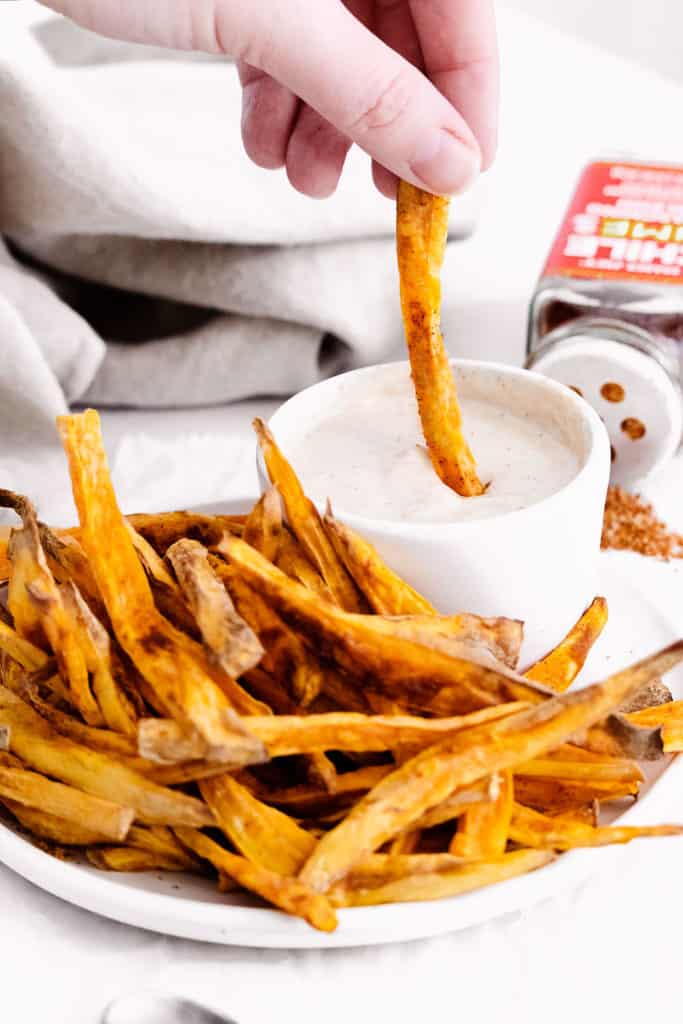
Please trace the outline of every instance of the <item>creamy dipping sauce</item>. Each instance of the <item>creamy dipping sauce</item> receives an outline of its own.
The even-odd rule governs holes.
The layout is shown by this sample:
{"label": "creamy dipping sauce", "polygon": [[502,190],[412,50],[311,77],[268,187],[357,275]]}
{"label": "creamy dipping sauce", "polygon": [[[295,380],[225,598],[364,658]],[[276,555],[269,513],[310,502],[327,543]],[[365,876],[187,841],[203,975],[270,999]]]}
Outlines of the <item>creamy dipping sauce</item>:
{"label": "creamy dipping sauce", "polygon": [[583,464],[580,445],[564,431],[557,411],[525,407],[528,395],[510,394],[502,387],[489,399],[459,391],[466,435],[476,459],[480,480],[490,485],[483,496],[462,498],[441,482],[434,471],[425,447],[414,397],[404,381],[374,382],[372,393],[342,388],[330,398],[328,411],[318,411],[313,422],[300,425],[300,431],[283,445],[307,493],[319,502],[329,498],[336,513],[348,512],[368,519],[433,523],[480,519],[525,508],[557,492],[572,480]]}

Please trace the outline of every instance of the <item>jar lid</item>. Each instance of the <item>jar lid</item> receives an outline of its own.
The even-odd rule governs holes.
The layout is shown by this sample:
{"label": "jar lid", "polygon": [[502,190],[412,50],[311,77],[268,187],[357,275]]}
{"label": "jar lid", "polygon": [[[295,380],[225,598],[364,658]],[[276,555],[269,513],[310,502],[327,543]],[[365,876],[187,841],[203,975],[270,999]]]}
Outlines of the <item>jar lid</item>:
{"label": "jar lid", "polygon": [[670,373],[652,354],[623,340],[614,340],[614,332],[607,330],[602,338],[594,328],[585,333],[563,330],[563,337],[553,340],[549,335],[542,347],[529,357],[528,367],[568,386],[591,404],[606,426],[610,439],[612,455],[612,482],[628,486],[645,477],[674,456],[683,438],[683,402],[680,389]]}

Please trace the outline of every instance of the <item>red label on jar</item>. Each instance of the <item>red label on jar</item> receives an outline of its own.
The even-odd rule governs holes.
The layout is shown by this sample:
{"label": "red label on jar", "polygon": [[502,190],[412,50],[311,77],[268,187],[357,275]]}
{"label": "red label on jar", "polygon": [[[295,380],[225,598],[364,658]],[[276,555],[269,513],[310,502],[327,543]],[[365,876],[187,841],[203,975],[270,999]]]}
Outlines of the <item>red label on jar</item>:
{"label": "red label on jar", "polygon": [[623,162],[594,162],[584,170],[551,251],[544,272],[544,276],[649,281],[653,283],[683,284],[683,167],[671,167]]}

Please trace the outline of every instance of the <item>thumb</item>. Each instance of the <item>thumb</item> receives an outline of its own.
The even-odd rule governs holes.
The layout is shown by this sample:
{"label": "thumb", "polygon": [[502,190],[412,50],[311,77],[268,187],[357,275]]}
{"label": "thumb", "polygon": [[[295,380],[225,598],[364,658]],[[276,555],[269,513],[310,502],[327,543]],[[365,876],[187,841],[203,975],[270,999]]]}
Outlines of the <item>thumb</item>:
{"label": "thumb", "polygon": [[[467,187],[478,174],[481,159],[478,144],[461,115],[419,70],[382,42],[336,0],[280,0],[275,4],[252,4],[247,37],[253,41],[245,58],[284,84],[373,157],[375,161],[411,183],[439,194],[451,194]],[[269,24],[258,25],[267,6]],[[219,13],[232,5],[219,0]],[[273,7],[280,8],[278,17],[273,17]]]}

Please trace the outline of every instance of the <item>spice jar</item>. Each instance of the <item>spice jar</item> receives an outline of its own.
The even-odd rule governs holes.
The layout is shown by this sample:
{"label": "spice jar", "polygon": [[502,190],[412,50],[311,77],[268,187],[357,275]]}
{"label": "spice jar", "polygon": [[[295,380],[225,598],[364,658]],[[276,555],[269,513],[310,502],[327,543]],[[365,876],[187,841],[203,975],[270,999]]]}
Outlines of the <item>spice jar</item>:
{"label": "spice jar", "polygon": [[643,478],[674,455],[683,437],[683,168],[627,161],[599,160],[588,165],[582,173],[532,298],[529,318],[527,366],[556,379],[577,391],[593,406],[605,422],[612,445],[612,479],[627,484]]}

